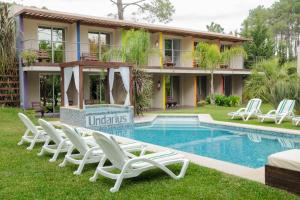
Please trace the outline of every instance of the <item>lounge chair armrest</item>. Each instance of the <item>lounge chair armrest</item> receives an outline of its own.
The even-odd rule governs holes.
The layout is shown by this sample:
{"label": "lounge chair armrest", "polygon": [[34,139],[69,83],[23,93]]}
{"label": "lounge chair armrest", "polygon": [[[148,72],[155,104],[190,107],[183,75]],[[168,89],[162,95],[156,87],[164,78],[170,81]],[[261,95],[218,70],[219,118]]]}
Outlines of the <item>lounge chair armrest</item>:
{"label": "lounge chair armrest", "polygon": [[236,111],[237,112],[241,112],[246,110],[246,108],[241,108]]}
{"label": "lounge chair armrest", "polygon": [[271,110],[265,115],[268,115],[276,112],[276,110]]}

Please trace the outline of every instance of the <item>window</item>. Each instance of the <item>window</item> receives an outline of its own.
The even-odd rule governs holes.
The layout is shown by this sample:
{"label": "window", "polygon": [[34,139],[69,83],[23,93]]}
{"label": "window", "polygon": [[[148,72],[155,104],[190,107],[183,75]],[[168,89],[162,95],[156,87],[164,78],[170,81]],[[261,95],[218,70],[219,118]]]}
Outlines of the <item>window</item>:
{"label": "window", "polygon": [[109,50],[110,45],[111,41],[111,38],[109,33],[94,32],[90,32],[88,33],[89,47],[90,55],[95,57],[99,59],[101,59],[101,55],[102,55]]}
{"label": "window", "polygon": [[[43,56],[44,59],[48,60],[53,63],[60,63],[65,61],[65,30],[61,28],[45,27],[38,27],[38,40],[39,50]],[[42,54],[46,52],[48,55],[48,57]]]}
{"label": "window", "polygon": [[165,42],[165,62],[170,62],[174,63],[175,67],[177,65],[179,65],[180,57],[180,40],[178,39],[166,39]]}
{"label": "window", "polygon": [[221,44],[220,48],[220,52],[224,52],[226,50],[231,48],[231,45],[225,44]]}

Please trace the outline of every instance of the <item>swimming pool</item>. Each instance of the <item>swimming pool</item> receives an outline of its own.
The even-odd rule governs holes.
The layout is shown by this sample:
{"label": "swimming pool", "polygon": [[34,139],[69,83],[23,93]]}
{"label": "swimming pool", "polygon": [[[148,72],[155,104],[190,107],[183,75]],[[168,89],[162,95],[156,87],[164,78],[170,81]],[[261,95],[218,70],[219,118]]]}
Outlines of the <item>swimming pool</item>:
{"label": "swimming pool", "polygon": [[256,130],[252,129],[205,123],[199,122],[198,117],[157,117],[153,122],[149,123],[136,124],[134,128],[122,129],[109,129],[105,131],[116,135],[123,136],[133,139],[166,147],[172,148],[178,150],[212,158],[237,164],[253,168],[258,168],[264,166],[269,155],[281,151],[293,148],[300,148],[300,136],[296,135],[284,134],[268,131]]}

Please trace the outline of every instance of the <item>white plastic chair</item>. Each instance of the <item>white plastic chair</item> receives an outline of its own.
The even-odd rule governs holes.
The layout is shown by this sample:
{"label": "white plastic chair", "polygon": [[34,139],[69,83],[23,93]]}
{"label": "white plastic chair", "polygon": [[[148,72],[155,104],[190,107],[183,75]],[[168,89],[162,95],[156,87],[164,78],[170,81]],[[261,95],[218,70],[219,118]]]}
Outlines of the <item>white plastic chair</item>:
{"label": "white plastic chair", "polygon": [[[92,163],[98,163],[103,156],[103,152],[92,136],[88,137],[83,137],[78,133],[75,130],[75,129],[67,125],[62,125],[62,128],[66,135],[70,140],[72,143],[72,145],[67,153],[63,162],[58,166],[63,167],[68,163],[66,162],[70,162],[74,164],[79,165],[78,169],[73,173],[76,175],[80,175],[85,165],[85,164]],[[146,146],[140,143],[131,143],[127,144],[124,144],[120,146],[126,151],[128,156],[135,156],[132,154],[128,152],[133,152],[140,151],[142,156],[145,152],[146,148]],[[75,149],[80,152],[78,153],[73,153],[74,148]]]}
{"label": "white plastic chair", "polygon": [[[86,164],[91,163],[95,163],[99,162],[103,155],[102,151],[100,150],[99,146],[89,146],[86,141],[82,136],[75,132],[75,130],[71,127],[67,125],[63,124],[62,128],[65,134],[69,139],[72,143],[72,144],[67,153],[65,156],[64,161],[58,166],[63,167],[69,162],[72,163],[76,165],[79,165],[77,170],[73,172],[76,175],[80,175],[85,165]],[[73,153],[74,149],[75,149],[80,153]]]}
{"label": "white plastic chair", "polygon": [[233,119],[236,117],[240,117],[245,121],[249,120],[251,116],[256,116],[261,113],[260,108],[262,102],[261,99],[255,98],[250,100],[245,108],[241,108],[235,112],[231,112],[227,114],[232,117],[230,118]]}
{"label": "white plastic chair", "polygon": [[[42,156],[46,152],[53,154],[53,157],[48,161],[52,162],[56,161],[57,158],[60,153],[67,152],[69,148],[70,148],[72,144],[68,139],[63,137],[61,133],[50,123],[42,119],[39,119],[38,121],[42,128],[44,129],[48,136],[48,138],[42,148],[39,154],[37,155]],[[48,143],[52,142],[55,144],[50,144]]]}
{"label": "white plastic chair", "polygon": [[[157,153],[154,153],[133,158],[128,157],[125,152],[121,149],[119,145],[112,136],[107,136],[98,132],[94,132],[93,135],[96,141],[102,149],[104,154],[94,174],[90,179],[91,183],[97,180],[99,174],[111,179],[116,179],[116,183],[110,190],[110,192],[117,192],[119,189],[124,178],[128,178],[135,177],[139,175],[143,172],[155,168],[159,168],[165,172],[170,176],[175,179],[179,179],[184,177],[186,171],[190,160],[184,158],[183,156],[174,152],[169,151]],[[175,175],[171,170],[166,167],[167,165],[176,164],[178,163],[183,164],[179,175]],[[122,171],[118,174],[110,172],[114,169],[118,169]],[[107,166],[103,166],[108,159],[113,165]]]}
{"label": "white plastic chair", "polygon": [[285,119],[289,119],[294,117],[293,109],[294,109],[295,104],[295,100],[293,100],[285,99],[281,101],[276,110],[272,110],[270,111],[266,114],[262,114],[258,115],[258,119],[262,122],[266,119],[274,120],[276,124],[281,124],[281,122]]}
{"label": "white plastic chair", "polygon": [[32,150],[35,144],[45,142],[47,138],[46,133],[40,126],[35,126],[31,120],[25,115],[22,113],[18,113],[18,115],[20,119],[26,127],[27,128],[18,145],[22,145],[25,142],[31,143],[29,147],[27,147],[27,150]]}

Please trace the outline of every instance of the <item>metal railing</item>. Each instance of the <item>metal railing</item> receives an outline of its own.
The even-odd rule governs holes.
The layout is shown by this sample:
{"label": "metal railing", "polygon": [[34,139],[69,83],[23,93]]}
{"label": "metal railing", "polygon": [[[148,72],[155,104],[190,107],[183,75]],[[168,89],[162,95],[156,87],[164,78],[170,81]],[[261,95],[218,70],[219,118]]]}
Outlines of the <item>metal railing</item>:
{"label": "metal railing", "polygon": [[[36,62],[49,63],[56,63],[69,62],[73,61],[78,60],[77,49],[78,43],[74,42],[58,41],[36,40],[26,40],[22,42],[24,47],[23,51],[31,52],[36,55]],[[193,52],[191,51],[168,49],[163,49],[153,48],[149,56],[148,61],[148,66],[159,67],[163,64],[163,67],[167,68],[186,67],[195,67],[196,63],[193,57]],[[112,45],[101,45],[93,43],[80,43],[80,59],[85,60],[109,61],[114,62],[120,62],[124,61],[124,55],[120,46]],[[242,64],[241,66],[236,66],[233,68],[243,68]],[[26,65],[26,60],[23,56],[23,61]],[[230,68],[232,66],[229,65],[225,68]],[[224,68],[221,64],[220,68]]]}

